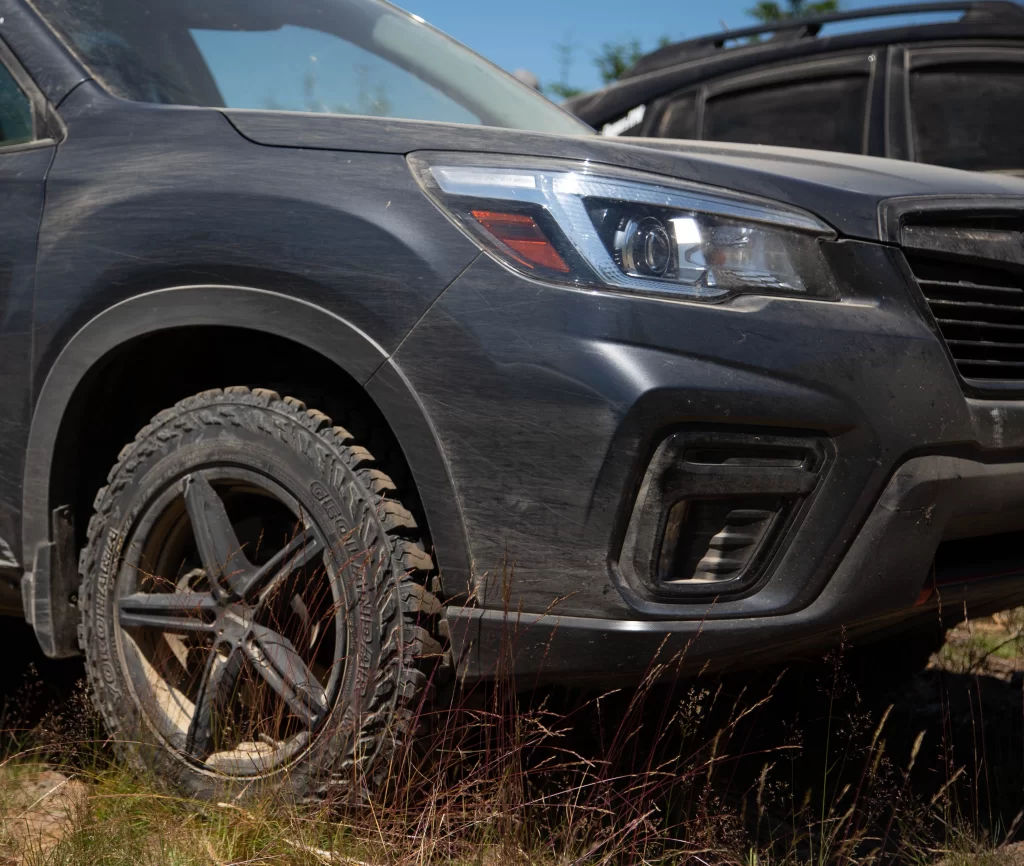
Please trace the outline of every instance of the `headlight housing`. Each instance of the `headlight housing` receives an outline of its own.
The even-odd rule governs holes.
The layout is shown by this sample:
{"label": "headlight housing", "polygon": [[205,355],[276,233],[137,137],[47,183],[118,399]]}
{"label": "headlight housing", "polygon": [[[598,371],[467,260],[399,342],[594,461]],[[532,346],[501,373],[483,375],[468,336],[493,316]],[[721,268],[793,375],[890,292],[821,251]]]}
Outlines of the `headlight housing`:
{"label": "headlight housing", "polygon": [[409,157],[411,168],[424,190],[450,218],[500,262],[526,276],[575,286],[612,289],[693,300],[718,301],[739,293],[782,294],[832,300],[838,296],[822,254],[820,241],[836,239],[835,232],[815,216],[783,204],[650,175],[589,164],[540,159],[448,154],[420,154]]}

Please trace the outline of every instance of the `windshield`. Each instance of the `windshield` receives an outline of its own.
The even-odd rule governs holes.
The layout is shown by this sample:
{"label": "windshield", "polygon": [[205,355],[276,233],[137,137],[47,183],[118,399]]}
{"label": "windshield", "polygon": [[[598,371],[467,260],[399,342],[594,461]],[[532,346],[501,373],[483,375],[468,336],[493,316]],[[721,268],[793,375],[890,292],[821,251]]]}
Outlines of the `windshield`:
{"label": "windshield", "polygon": [[37,8],[98,78],[116,95],[132,100],[170,104],[365,115],[486,125],[563,134],[582,134],[591,130],[536,92],[420,20],[378,0],[32,0]]}

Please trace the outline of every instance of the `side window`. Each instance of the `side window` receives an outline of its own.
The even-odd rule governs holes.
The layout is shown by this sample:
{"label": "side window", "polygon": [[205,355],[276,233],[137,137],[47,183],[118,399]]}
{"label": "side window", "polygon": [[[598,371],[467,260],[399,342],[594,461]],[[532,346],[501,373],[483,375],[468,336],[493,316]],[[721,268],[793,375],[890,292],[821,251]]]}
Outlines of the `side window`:
{"label": "side window", "polygon": [[694,139],[698,137],[697,120],[697,94],[695,90],[679,95],[672,99],[664,110],[657,133],[658,137],[667,138]]}
{"label": "side window", "polygon": [[33,141],[33,115],[31,103],[28,96],[21,89],[8,69],[0,63],[0,148]]}
{"label": "side window", "polygon": [[289,26],[267,31],[190,30],[191,35],[220,92],[224,107],[277,109],[433,120],[480,124],[481,118],[431,82],[428,75],[420,76],[392,60],[388,53],[388,28],[378,23],[373,34],[384,46],[375,51],[331,34],[307,27]]}
{"label": "side window", "polygon": [[1021,62],[978,62],[931,65],[912,70],[910,74],[910,127],[916,161],[964,169],[990,171],[1024,169],[1024,124],[1020,115],[1024,100],[1024,55]]}
{"label": "side window", "polygon": [[862,153],[870,87],[870,74],[841,74],[822,78],[791,80],[771,84],[731,90],[708,96],[704,107],[703,138],[712,140],[811,148],[852,153]]}

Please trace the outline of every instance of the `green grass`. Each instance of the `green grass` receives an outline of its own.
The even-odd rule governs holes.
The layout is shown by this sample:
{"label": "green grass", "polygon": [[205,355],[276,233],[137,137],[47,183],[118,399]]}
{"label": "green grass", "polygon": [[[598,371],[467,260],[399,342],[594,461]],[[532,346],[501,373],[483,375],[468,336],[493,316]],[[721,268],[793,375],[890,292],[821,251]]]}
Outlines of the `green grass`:
{"label": "green grass", "polygon": [[1018,608],[977,623],[966,623],[953,630],[937,658],[938,665],[945,670],[967,673],[984,673],[991,659],[1013,661],[1024,657],[1024,608]]}
{"label": "green grass", "polygon": [[[276,808],[254,803],[244,807],[193,801],[165,792],[121,767],[113,766],[103,772],[76,776],[88,789],[80,804],[61,823],[61,841],[44,848],[20,834],[5,833],[0,856],[14,862],[75,866],[137,866],[208,863],[277,863],[301,866],[329,861],[334,851],[352,857],[366,853],[366,847],[351,840],[344,824],[313,811]],[[10,804],[19,779],[39,771],[40,765],[24,764],[9,765],[0,787],[4,802]],[[9,807],[4,809],[4,824],[24,813],[24,808],[13,815]]]}
{"label": "green grass", "polygon": [[[431,759],[394,778],[387,801],[349,808],[290,807],[270,801],[211,803],[185,799],[117,762],[81,695],[27,731],[10,709],[0,768],[0,865],[159,866],[166,864],[344,864],[358,866],[641,864],[735,866],[1021,866],[1024,855],[1005,847],[1024,823],[1024,728],[1011,727],[1022,715],[1020,687],[976,675],[991,656],[1007,660],[1024,647],[1021,611],[1000,621],[958,631],[938,658],[946,673],[931,671],[899,695],[868,699],[846,678],[840,657],[811,675],[791,673],[682,681],[674,691],[647,684],[636,692],[568,699],[556,691],[527,703],[503,688],[456,698],[452,723],[436,735]],[[25,799],[26,787],[43,766],[59,769],[76,788],[52,841],[45,844],[22,826],[43,807]]]}

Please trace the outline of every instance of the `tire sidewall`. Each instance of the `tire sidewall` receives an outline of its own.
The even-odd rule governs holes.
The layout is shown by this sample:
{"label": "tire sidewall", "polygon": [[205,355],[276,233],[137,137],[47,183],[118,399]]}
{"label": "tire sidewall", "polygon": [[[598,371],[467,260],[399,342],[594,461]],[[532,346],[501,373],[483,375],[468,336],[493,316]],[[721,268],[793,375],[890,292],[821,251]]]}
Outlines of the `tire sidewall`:
{"label": "tire sidewall", "polygon": [[[382,662],[402,666],[403,652],[382,655],[387,635],[384,614],[396,604],[398,568],[377,512],[377,497],[359,480],[353,454],[329,428],[317,430],[317,421],[282,404],[265,406],[257,395],[223,395],[157,424],[137,440],[112,473],[108,487],[99,495],[83,569],[83,640],[89,674],[106,722],[128,756],[146,769],[197,796],[256,795],[271,789],[276,795],[302,799],[325,787],[326,779],[348,778],[357,786],[376,759],[385,759],[386,731],[370,737],[360,735],[369,717],[379,718],[394,710],[394,695],[382,697],[377,686],[382,677]],[[116,606],[124,544],[134,542],[133,532],[155,498],[203,465],[234,466],[269,477],[286,490],[333,547],[331,557],[347,606],[348,653],[332,712],[309,746],[286,766],[259,777],[232,778],[204,768],[172,750],[143,711],[123,660]]]}

